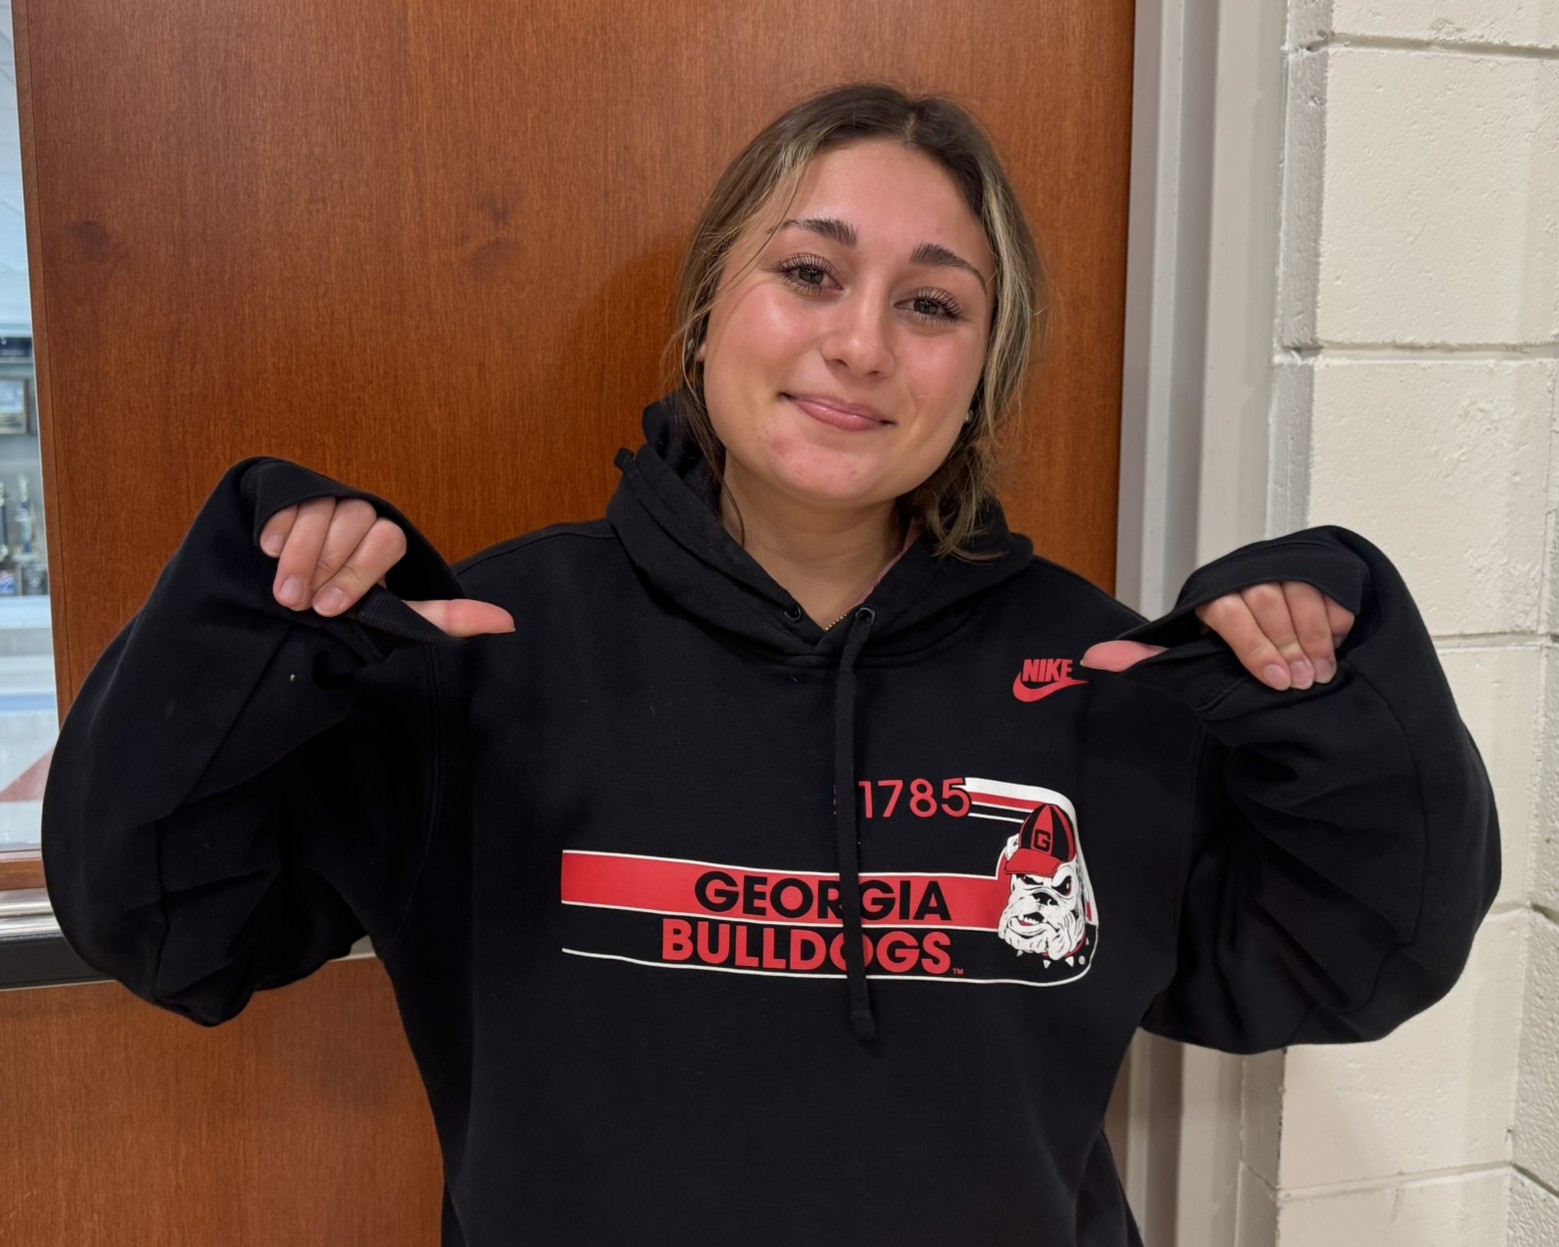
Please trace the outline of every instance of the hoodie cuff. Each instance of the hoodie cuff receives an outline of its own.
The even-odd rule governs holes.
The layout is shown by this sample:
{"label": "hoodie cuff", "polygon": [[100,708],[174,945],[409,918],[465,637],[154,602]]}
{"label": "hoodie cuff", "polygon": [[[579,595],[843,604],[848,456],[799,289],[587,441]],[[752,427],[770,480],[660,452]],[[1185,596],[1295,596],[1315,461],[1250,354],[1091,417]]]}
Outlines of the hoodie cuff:
{"label": "hoodie cuff", "polygon": [[[280,510],[322,497],[365,500],[382,516],[399,525],[407,539],[407,554],[385,575],[386,587],[374,586],[340,618],[356,625],[364,631],[378,657],[406,644],[458,644],[458,639],[442,631],[405,604],[407,600],[451,599],[466,596],[457,579],[434,547],[397,508],[372,493],[351,488],[290,461],[273,458],[255,458],[238,466],[240,494],[253,509],[253,539],[257,547],[264,525]],[[299,618],[330,625],[333,621],[306,613]]]}
{"label": "hoodie cuff", "polygon": [[1168,694],[1206,716],[1236,714],[1270,698],[1291,702],[1329,694],[1347,677],[1341,670],[1333,681],[1304,690],[1274,690],[1252,677],[1221,638],[1209,634],[1195,614],[1197,608],[1218,598],[1264,582],[1297,581],[1310,584],[1359,617],[1370,591],[1368,568],[1363,558],[1346,544],[1347,531],[1326,526],[1244,546],[1197,570],[1189,577],[1172,611],[1123,633],[1120,639],[1167,647],[1164,652],[1136,664],[1121,674],[1124,678]]}

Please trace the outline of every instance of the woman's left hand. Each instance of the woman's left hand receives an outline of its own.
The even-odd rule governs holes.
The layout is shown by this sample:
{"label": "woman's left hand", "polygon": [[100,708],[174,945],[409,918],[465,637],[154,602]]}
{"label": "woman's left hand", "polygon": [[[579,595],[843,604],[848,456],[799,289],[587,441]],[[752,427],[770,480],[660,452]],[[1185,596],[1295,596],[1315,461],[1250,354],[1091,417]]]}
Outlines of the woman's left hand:
{"label": "woman's left hand", "polygon": [[[1336,672],[1335,650],[1353,627],[1354,615],[1320,590],[1302,581],[1261,583],[1197,607],[1195,612],[1205,627],[1226,642],[1252,676],[1275,689],[1305,689],[1331,680]],[[1165,648],[1131,641],[1110,641],[1094,645],[1083,655],[1082,665],[1109,671],[1122,671]]]}

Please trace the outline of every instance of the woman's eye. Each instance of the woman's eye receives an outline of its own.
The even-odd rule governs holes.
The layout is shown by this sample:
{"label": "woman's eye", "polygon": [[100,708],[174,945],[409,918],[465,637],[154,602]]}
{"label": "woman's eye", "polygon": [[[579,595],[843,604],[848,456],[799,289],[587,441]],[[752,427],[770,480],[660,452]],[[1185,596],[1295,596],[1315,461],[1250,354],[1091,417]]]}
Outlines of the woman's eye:
{"label": "woman's eye", "polygon": [[938,293],[913,294],[909,302],[909,308],[912,314],[923,321],[933,321],[954,322],[961,319],[961,310],[951,299]]}
{"label": "woman's eye", "polygon": [[832,278],[832,272],[819,258],[806,256],[798,256],[785,261],[777,267],[780,275],[795,286],[810,290],[820,289]]}

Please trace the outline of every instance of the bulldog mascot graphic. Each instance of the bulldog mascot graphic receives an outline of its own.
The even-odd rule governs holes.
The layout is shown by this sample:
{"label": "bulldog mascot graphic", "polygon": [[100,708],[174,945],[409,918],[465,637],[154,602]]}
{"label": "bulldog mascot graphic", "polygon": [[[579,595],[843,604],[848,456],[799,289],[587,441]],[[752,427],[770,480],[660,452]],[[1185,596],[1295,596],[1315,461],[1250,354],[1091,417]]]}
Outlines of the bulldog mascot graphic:
{"label": "bulldog mascot graphic", "polygon": [[1039,954],[1046,969],[1059,960],[1073,966],[1085,948],[1089,924],[1095,921],[1093,897],[1072,819],[1059,805],[1043,803],[1028,813],[1017,834],[1009,838],[998,862],[998,875],[1010,880],[1010,894],[999,921],[997,933],[1003,941],[1022,954]]}

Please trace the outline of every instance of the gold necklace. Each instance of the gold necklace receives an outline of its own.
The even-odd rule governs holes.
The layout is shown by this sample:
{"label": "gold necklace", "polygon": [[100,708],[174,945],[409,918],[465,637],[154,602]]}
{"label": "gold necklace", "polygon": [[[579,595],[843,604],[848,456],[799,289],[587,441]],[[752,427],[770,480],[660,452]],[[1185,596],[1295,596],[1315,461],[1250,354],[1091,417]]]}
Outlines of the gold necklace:
{"label": "gold necklace", "polygon": [[872,591],[891,567],[902,555],[908,539],[908,529],[900,525],[896,525],[897,544],[896,551],[879,572],[868,587],[864,595],[859,596],[855,603],[843,613],[822,628],[824,632],[829,631],[851,615]]}

